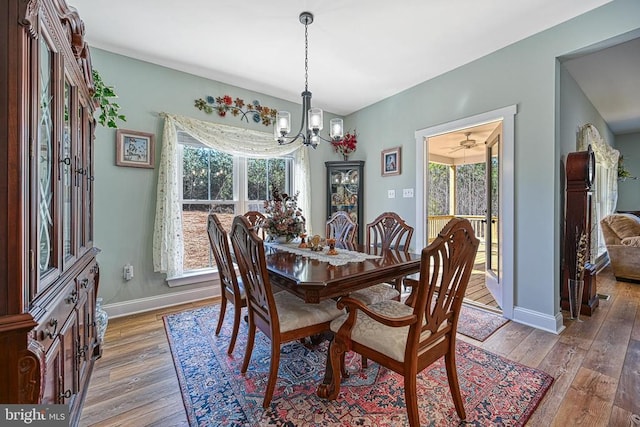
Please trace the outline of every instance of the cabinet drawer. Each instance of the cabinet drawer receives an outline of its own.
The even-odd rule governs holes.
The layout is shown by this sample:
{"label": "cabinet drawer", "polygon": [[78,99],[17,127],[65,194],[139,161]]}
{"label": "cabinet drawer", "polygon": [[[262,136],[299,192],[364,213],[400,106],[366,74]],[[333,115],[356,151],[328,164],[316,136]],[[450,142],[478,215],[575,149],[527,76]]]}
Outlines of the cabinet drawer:
{"label": "cabinet drawer", "polygon": [[90,293],[92,288],[95,286],[95,278],[98,271],[98,263],[94,260],[76,277],[77,289],[81,298],[85,294]]}
{"label": "cabinet drawer", "polygon": [[55,299],[44,307],[44,314],[40,319],[36,319],[38,325],[35,330],[35,338],[47,351],[56,337],[58,336],[65,322],[75,307],[78,299],[78,292],[75,281],[73,280],[67,283],[58,294]]}

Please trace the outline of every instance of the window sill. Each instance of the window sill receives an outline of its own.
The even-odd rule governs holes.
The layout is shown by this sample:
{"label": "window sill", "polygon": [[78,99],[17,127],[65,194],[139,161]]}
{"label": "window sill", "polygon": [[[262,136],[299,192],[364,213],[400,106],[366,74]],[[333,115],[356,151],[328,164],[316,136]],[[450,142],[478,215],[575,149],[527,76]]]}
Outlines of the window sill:
{"label": "window sill", "polygon": [[218,281],[218,274],[217,269],[204,269],[193,272],[186,273],[181,276],[166,279],[168,287],[176,287],[197,284],[207,282]]}

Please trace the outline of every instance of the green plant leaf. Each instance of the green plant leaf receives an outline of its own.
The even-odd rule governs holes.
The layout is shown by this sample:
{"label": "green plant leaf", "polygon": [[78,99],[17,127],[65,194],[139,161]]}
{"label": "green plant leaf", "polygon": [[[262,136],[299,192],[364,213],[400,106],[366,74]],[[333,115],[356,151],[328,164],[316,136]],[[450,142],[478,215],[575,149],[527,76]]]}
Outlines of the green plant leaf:
{"label": "green plant leaf", "polygon": [[117,128],[117,120],[126,121],[125,115],[119,113],[120,105],[111,100],[117,98],[114,87],[105,85],[105,83],[97,70],[93,68],[92,73],[95,90],[93,97],[98,103],[100,110],[97,122],[103,126],[113,128]]}

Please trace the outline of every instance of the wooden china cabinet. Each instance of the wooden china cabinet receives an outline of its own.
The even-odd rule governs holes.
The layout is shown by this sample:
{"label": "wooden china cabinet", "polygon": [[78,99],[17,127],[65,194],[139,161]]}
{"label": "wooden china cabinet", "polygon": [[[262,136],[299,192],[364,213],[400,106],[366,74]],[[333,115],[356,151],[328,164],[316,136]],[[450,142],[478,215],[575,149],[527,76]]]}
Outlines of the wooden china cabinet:
{"label": "wooden china cabinet", "polygon": [[336,211],[345,211],[351,216],[352,220],[358,224],[358,229],[357,242],[363,244],[363,239],[365,224],[363,224],[363,197],[364,161],[325,161],[327,182],[327,210],[326,215],[328,220]]}
{"label": "wooden china cabinet", "polygon": [[75,9],[68,6],[64,0],[2,0],[0,8],[0,352],[0,404],[69,404],[71,426],[77,423],[94,362],[101,352],[96,332],[95,311],[99,272],[96,256],[98,249],[93,247],[93,164],[94,104],[90,54],[84,38],[84,25]]}

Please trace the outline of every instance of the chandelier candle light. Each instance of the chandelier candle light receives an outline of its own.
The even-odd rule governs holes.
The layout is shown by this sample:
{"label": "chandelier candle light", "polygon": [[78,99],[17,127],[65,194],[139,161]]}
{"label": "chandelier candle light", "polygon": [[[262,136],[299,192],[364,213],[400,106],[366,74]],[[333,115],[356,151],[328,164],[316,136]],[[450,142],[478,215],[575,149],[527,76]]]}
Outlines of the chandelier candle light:
{"label": "chandelier candle light", "polygon": [[312,94],[308,89],[308,26],[312,23],[314,18],[312,13],[308,12],[302,12],[299,16],[299,20],[305,27],[305,90],[301,93],[302,99],[302,112],[301,127],[297,134],[291,134],[291,116],[289,112],[285,111],[278,111],[275,122],[274,131],[274,136],[278,143],[282,145],[292,143],[300,138],[304,145],[311,146],[315,149],[320,139],[328,142],[337,141],[341,141],[343,136],[343,123],[342,119],[336,118],[330,120],[330,139],[325,139],[318,134],[323,128],[323,111],[319,108],[311,108],[311,102]]}

